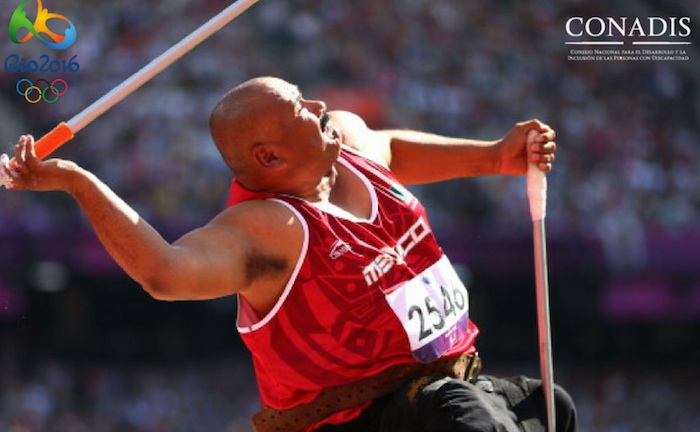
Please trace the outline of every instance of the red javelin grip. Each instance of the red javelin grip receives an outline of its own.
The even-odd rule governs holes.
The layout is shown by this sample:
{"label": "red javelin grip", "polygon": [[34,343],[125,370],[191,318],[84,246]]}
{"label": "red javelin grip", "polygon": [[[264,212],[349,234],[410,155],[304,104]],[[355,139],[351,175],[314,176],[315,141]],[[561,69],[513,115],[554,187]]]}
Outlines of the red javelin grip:
{"label": "red javelin grip", "polygon": [[[38,158],[43,159],[68,141],[74,137],[74,133],[65,122],[62,122],[38,140],[35,143],[35,151]],[[15,168],[15,159],[13,158],[9,164],[11,168]]]}

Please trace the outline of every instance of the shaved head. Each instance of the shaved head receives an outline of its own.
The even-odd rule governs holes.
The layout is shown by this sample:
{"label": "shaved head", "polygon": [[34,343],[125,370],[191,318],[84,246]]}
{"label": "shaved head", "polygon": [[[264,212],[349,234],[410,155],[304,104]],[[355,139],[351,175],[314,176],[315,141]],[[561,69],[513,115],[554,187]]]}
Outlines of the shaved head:
{"label": "shaved head", "polygon": [[291,91],[295,91],[296,87],[279,78],[269,77],[258,77],[245,82],[235,87],[222,97],[212,112],[210,119],[210,128],[213,139],[224,160],[233,171],[238,178],[244,178],[252,174],[251,149],[258,143],[275,139],[279,127],[278,120],[273,116],[266,115],[271,107]]}
{"label": "shaved head", "polygon": [[210,128],[213,139],[224,160],[233,171],[238,182],[250,190],[289,194],[296,196],[307,196],[315,191],[319,183],[332,169],[340,152],[340,142],[331,129],[326,129],[328,119],[325,102],[304,99],[298,87],[281,79],[272,77],[262,77],[249,80],[235,87],[222,97],[211,113]]}

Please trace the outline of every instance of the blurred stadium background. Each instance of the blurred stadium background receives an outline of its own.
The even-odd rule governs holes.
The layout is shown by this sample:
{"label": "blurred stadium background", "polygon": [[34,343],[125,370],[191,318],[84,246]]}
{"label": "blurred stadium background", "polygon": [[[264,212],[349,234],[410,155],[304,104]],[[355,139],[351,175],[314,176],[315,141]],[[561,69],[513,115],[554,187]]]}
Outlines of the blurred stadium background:
{"label": "blurred stadium background", "polygon": [[[230,178],[211,141],[207,127],[209,112],[222,93],[251,76],[276,75],[299,84],[307,97],[326,99],[331,108],[352,108],[376,127],[404,127],[486,139],[499,138],[517,121],[537,116],[557,129],[559,148],[556,170],[549,176],[548,231],[555,379],[570,390],[579,407],[581,431],[700,431],[700,264],[699,37],[691,33],[687,61],[569,61],[563,25],[569,16],[687,17],[700,22],[700,3],[689,0],[554,1],[400,0],[264,0],[83,130],[54,155],[75,160],[96,173],[171,240],[204,223],[223,208]],[[248,417],[258,406],[248,357],[235,332],[235,299],[195,303],[160,303],[146,296],[106,255],[75,205],[64,194],[11,193],[0,189],[0,430],[13,432],[76,431],[133,432],[178,431],[248,431]],[[435,231],[471,283],[473,317],[481,327],[480,348],[488,372],[498,374],[539,373],[530,221],[523,179],[491,177],[412,188],[427,204]],[[64,52],[50,52],[40,44],[13,45],[6,36],[1,43],[3,59],[14,53],[29,59],[48,53],[59,60],[75,57],[81,68],[75,73],[20,74],[3,71],[0,77],[0,133],[7,152],[21,132],[39,136],[77,113],[226,6],[226,1],[174,0],[166,2],[54,0],[43,6],[72,19],[78,31],[77,43]],[[56,104],[29,104],[14,90],[18,78],[66,79],[70,90]],[[18,1],[2,7],[1,22],[7,22]]]}

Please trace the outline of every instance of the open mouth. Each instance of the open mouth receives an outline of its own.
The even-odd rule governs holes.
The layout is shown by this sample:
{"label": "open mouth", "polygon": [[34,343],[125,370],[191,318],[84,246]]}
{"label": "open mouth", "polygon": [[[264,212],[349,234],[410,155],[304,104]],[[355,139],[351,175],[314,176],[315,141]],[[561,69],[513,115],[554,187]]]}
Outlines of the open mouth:
{"label": "open mouth", "polygon": [[320,127],[323,132],[325,132],[329,121],[329,116],[327,112],[324,112],[321,117],[320,120]]}

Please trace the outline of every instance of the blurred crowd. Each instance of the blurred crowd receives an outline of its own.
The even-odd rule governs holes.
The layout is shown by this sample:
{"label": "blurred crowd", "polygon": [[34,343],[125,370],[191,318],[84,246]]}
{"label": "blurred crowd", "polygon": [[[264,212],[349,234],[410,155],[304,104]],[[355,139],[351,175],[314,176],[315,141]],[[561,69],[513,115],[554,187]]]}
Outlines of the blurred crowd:
{"label": "blurred crowd", "polygon": [[[306,97],[325,99],[330,107],[357,110],[372,127],[410,128],[490,140],[502,137],[515,122],[536,117],[556,128],[559,147],[555,170],[549,175],[548,226],[550,238],[589,237],[599,241],[611,272],[634,272],[649,266],[649,235],[661,233],[666,238],[686,238],[700,229],[700,93],[698,40],[687,47],[688,61],[570,61],[564,25],[569,16],[687,16],[700,23],[700,3],[689,0],[673,2],[550,0],[488,2],[475,0],[323,0],[263,0],[83,129],[55,155],[75,160],[94,172],[148,220],[171,236],[207,222],[224,207],[231,175],[212,144],[208,129],[209,113],[222,93],[252,76],[275,75],[299,84]],[[239,374],[238,359],[217,364],[144,367],[109,366],[77,367],[49,359],[26,372],[6,354],[0,371],[0,430],[13,432],[74,431],[137,432],[168,431],[245,431],[255,398],[232,398],[230,394],[254,395],[248,374]],[[53,58],[78,61],[78,72],[27,75],[33,79],[62,77],[69,85],[68,93],[55,104],[29,104],[14,91],[19,74],[0,74],[0,131],[5,152],[20,133],[40,135],[77,114],[229,4],[223,1],[173,0],[166,2],[64,0],[43,5],[72,19],[78,30],[77,43],[64,52],[51,52]],[[697,373],[686,380],[619,369],[607,373],[588,371],[564,376],[581,406],[583,431],[700,431]],[[497,236],[522,236],[531,231],[523,178],[488,177],[413,188],[426,204],[435,230],[446,239],[463,232]],[[39,239],[47,233],[88,228],[74,205],[59,195],[11,193],[0,189],[0,237],[21,231]],[[1,44],[4,56],[15,53],[29,59],[47,53],[42,44],[13,45],[7,40]],[[0,257],[12,259],[13,250],[0,248]],[[682,254],[693,261],[693,247]]]}
{"label": "blurred crowd", "polygon": [[142,364],[129,366],[97,364],[78,367],[72,364],[51,360],[37,362],[35,372],[23,374],[23,367],[5,368],[0,373],[0,430],[8,432],[247,432],[251,430],[249,417],[257,408],[257,395],[248,365],[239,360],[227,359],[205,364],[161,365],[146,366]]}

